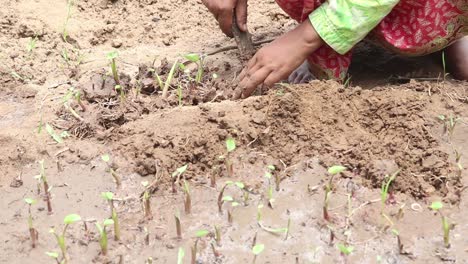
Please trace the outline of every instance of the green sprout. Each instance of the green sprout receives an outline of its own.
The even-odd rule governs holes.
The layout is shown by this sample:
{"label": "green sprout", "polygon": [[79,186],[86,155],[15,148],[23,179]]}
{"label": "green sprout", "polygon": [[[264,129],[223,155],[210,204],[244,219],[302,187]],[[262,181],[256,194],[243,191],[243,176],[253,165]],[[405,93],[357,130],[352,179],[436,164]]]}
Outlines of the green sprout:
{"label": "green sprout", "polygon": [[193,53],[183,56],[191,62],[195,63],[198,67],[196,76],[195,77],[195,81],[198,83],[200,83],[203,77],[204,72],[203,65],[203,57],[197,54]]}
{"label": "green sprout", "polygon": [[349,245],[350,246],[343,245],[345,244],[338,243],[337,246],[341,253],[341,254],[346,255],[346,256],[351,254],[354,250],[354,247]]}
{"label": "green sprout", "polygon": [[[83,102],[82,100],[82,96],[81,91],[78,90],[73,87],[70,87],[67,92],[63,99],[64,105],[67,104],[68,106],[70,105],[69,102],[72,98],[76,100],[77,104],[81,107],[82,111],[86,111],[86,107]],[[77,115],[76,112],[72,113],[73,115]],[[74,116],[79,119],[82,118],[78,116],[79,117]]]}
{"label": "green sprout", "polygon": [[178,250],[177,264],[183,264],[183,260],[185,256],[185,252],[183,248],[180,247]]}
{"label": "green sprout", "polygon": [[[168,94],[167,93],[168,91],[178,65],[178,60],[176,60],[171,68],[163,87],[162,96],[163,98],[167,98]],[[160,87],[162,87],[162,82],[159,76],[157,75],[156,74]]]}
{"label": "green sprout", "polygon": [[42,161],[39,161],[40,167],[40,174],[34,177],[38,180],[39,184],[39,186],[42,182],[45,195],[45,197],[47,205],[48,214],[52,214],[51,198],[50,191],[53,188],[49,186],[45,171],[44,160],[40,160]]}
{"label": "green sprout", "polygon": [[331,221],[330,216],[328,210],[329,202],[332,190],[333,190],[333,180],[334,176],[346,170],[346,168],[340,165],[337,165],[333,166],[328,169],[328,173],[331,175],[328,182],[325,186],[325,194],[323,210],[323,218],[327,221]]}
{"label": "green sprout", "polygon": [[119,73],[118,75],[116,60],[118,56],[118,52],[116,51],[111,51],[113,52],[109,52],[106,57],[110,62],[111,72],[112,74],[116,85],[120,85]]}
{"label": "green sprout", "polygon": [[438,118],[442,121],[444,122],[444,129],[447,133],[448,132],[449,137],[452,137],[454,130],[457,124],[460,119],[459,117],[455,117],[451,115],[448,117],[447,117],[444,115],[439,115]]}
{"label": "green sprout", "polygon": [[56,252],[45,252],[46,255],[52,258],[56,261],[57,264],[61,264],[59,260],[58,261],[59,254]]}
{"label": "green sprout", "polygon": [[38,38],[36,35],[34,38],[31,37],[28,43],[26,48],[28,53],[31,54],[36,47],[37,42]]}
{"label": "green sprout", "polygon": [[113,200],[114,194],[111,192],[103,192],[101,195],[105,200],[109,202],[111,214],[111,219],[113,220],[114,230],[114,239],[117,241],[121,240],[120,239],[120,228],[119,221],[116,208],[115,207],[113,201],[114,203],[114,198]]}
{"label": "green sprout", "polygon": [[178,105],[181,106],[182,106],[183,102],[182,103],[183,97],[182,87],[183,86],[179,85],[178,84],[176,92],[178,99]]}
{"label": "green sprout", "polygon": [[449,74],[446,71],[446,64],[445,55],[445,51],[442,51],[442,58],[443,74],[443,79],[445,82],[446,78],[446,76]]}
{"label": "green sprout", "polygon": [[222,236],[220,227],[216,225],[214,226],[215,234],[214,232],[215,238],[215,239],[217,246],[221,246],[221,240]]}
{"label": "green sprout", "polygon": [[68,43],[67,40],[67,39],[69,35],[67,29],[68,24],[70,19],[72,15],[72,9],[74,4],[74,0],[68,0],[67,3],[67,15],[64,24],[63,32],[62,33],[62,37],[64,41]]}
{"label": "green sprout", "polygon": [[101,253],[103,256],[107,255],[108,249],[108,239],[106,227],[114,224],[114,221],[111,219],[107,219],[103,221],[103,226],[102,226],[98,223],[96,223],[96,228],[98,229],[100,236],[99,242],[101,249]]}
{"label": "green sprout", "polygon": [[191,264],[196,264],[196,257],[198,249],[198,243],[200,239],[208,235],[209,235],[210,232],[206,230],[200,230],[196,232],[196,239],[193,246],[191,248],[191,254],[192,252],[191,259]]}
{"label": "green sprout", "polygon": [[387,175],[382,183],[381,190],[381,216],[385,218],[390,224],[391,225],[393,225],[393,223],[389,217],[385,214],[385,206],[388,199],[389,193],[389,188],[392,183],[395,179],[398,174],[399,174],[400,170],[395,171],[390,177]]}
{"label": "green sprout", "polygon": [[24,200],[28,205],[28,224],[31,241],[31,245],[33,249],[34,248],[36,247],[36,243],[38,239],[38,231],[34,228],[33,221],[32,210],[31,212],[32,205],[36,204],[37,201],[33,199],[29,198],[25,198]]}
{"label": "green sprout", "polygon": [[396,229],[392,229],[391,231],[393,235],[397,238],[397,243],[400,255],[401,254],[403,253],[403,244],[401,243],[400,232]]}
{"label": "green sprout", "polygon": [[172,180],[172,190],[174,194],[176,191],[176,185],[180,180],[180,178],[187,169],[188,168],[188,164],[185,165],[176,169],[177,170],[173,172],[171,176]]}
{"label": "green sprout", "polygon": [[76,214],[68,214],[64,219],[64,227],[62,231],[62,233],[58,234],[54,231],[56,230],[52,228],[49,232],[53,234],[54,235],[56,239],[60,249],[61,249],[63,262],[66,264],[68,263],[67,249],[65,237],[66,235],[66,231],[69,225],[79,221],[82,220],[80,216]]}
{"label": "green sprout", "polygon": [[56,133],[52,126],[50,124],[46,123],[45,126],[47,132],[56,142],[60,144],[63,143],[63,139],[60,135]]}
{"label": "green sprout", "polygon": [[143,203],[143,206],[145,217],[148,221],[149,220],[153,219],[153,217],[151,209],[151,205],[150,201],[151,195],[148,187],[149,185],[148,181],[144,181],[140,183],[142,184],[142,185],[145,189],[142,199]]}
{"label": "green sprout", "polygon": [[234,139],[232,138],[228,138],[226,141],[226,147],[227,153],[223,156],[220,157],[220,159],[224,159],[227,171],[229,177],[232,177],[234,173],[233,167],[233,163],[231,159],[231,154],[236,148],[236,143]]}
{"label": "green sprout", "polygon": [[175,216],[176,230],[177,237],[179,240],[182,239],[182,230],[180,217],[180,213],[178,210],[177,213],[173,216]]}
{"label": "green sprout", "polygon": [[441,210],[443,207],[443,203],[439,201],[436,201],[431,204],[430,208],[436,212],[438,212],[441,217],[443,230],[444,244],[446,248],[449,248],[450,246],[450,231],[453,227],[453,224],[451,224],[448,222],[448,218],[441,212]]}
{"label": "green sprout", "polygon": [[[219,213],[222,213],[222,205],[224,204],[225,200],[230,198],[224,198],[227,196],[224,196],[224,192],[228,186],[232,186],[233,185],[240,189],[245,193],[245,185],[241,182],[237,182],[227,181],[221,190],[218,196],[217,202],[218,206]],[[244,193],[244,200],[246,199]],[[233,201],[233,200],[234,199],[230,200]]]}
{"label": "green sprout", "polygon": [[113,178],[115,183],[116,183],[118,189],[121,185],[121,180],[119,176],[116,172],[112,167],[110,161],[110,156],[109,154],[105,154],[101,156],[101,158],[107,165],[108,170]]}
{"label": "green sprout", "polygon": [[252,253],[254,254],[254,258],[252,262],[253,263],[255,263],[258,255],[260,255],[264,250],[265,249],[265,245],[263,244],[255,244],[252,249]]}
{"label": "green sprout", "polygon": [[188,182],[184,180],[184,187],[183,189],[185,194],[185,198],[184,202],[185,212],[186,214],[190,214],[191,213],[192,203],[190,188],[189,184]]}

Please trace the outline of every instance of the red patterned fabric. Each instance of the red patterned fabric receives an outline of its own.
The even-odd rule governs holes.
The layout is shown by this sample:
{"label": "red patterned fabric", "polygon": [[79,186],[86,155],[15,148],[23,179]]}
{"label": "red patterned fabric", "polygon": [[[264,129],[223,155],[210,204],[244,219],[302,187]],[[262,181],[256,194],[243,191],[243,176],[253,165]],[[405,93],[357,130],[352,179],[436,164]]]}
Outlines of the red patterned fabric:
{"label": "red patterned fabric", "polygon": [[[468,33],[468,0],[401,0],[394,8],[366,38],[396,52],[407,55],[414,56],[428,54],[442,49]],[[317,76],[339,79],[344,79],[352,59],[352,51],[342,56],[325,44],[308,58],[309,62],[315,73],[324,76]],[[307,19],[309,14],[319,6],[325,0],[276,0],[279,6],[292,18],[301,22]]]}

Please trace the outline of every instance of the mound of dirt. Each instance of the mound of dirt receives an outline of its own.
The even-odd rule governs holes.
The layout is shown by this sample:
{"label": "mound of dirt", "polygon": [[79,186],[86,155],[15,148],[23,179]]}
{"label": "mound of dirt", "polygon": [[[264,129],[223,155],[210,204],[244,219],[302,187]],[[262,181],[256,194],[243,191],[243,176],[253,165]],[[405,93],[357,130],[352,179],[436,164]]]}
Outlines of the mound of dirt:
{"label": "mound of dirt", "polygon": [[[124,156],[125,166],[129,165],[142,176],[157,175],[166,183],[174,170],[184,164],[190,164],[193,175],[187,175],[188,178],[202,176],[209,178],[211,174],[218,173],[219,157],[225,153],[224,140],[229,137],[235,138],[239,147],[235,152],[236,170],[241,170],[244,164],[264,163],[265,156],[275,161],[282,170],[308,158],[319,157],[325,167],[338,163],[345,165],[353,172],[346,176],[360,178],[366,186],[379,188],[386,175],[401,170],[393,186],[398,191],[409,193],[416,197],[424,197],[435,192],[445,195],[459,187],[459,178],[452,176],[452,166],[448,154],[440,146],[434,134],[435,127],[441,126],[434,113],[447,113],[446,106],[452,104],[445,95],[417,91],[422,89],[420,84],[411,84],[392,89],[363,90],[359,88],[346,89],[334,82],[314,82],[308,85],[281,89],[262,97],[254,97],[241,102],[226,101],[214,104],[209,103],[194,107],[174,108],[161,113],[150,114],[143,119],[130,122],[116,129],[112,138],[114,150]],[[436,91],[437,84],[425,84],[422,86]],[[263,153],[262,159],[252,153]]]}

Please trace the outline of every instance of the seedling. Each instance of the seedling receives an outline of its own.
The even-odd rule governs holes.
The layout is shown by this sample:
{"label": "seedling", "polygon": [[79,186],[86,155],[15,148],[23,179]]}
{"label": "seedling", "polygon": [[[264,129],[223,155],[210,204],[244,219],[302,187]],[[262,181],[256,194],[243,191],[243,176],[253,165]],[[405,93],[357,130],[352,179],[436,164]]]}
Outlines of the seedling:
{"label": "seedling", "polygon": [[233,163],[231,159],[231,154],[236,148],[236,143],[234,139],[232,138],[228,138],[226,141],[226,148],[227,152],[226,152],[225,156],[221,156],[220,158],[225,160],[225,163],[227,171],[229,177],[232,177],[234,173],[233,168]]}
{"label": "seedling", "polygon": [[180,180],[180,178],[185,171],[187,170],[188,166],[188,164],[185,165],[176,169],[177,170],[172,173],[172,189],[173,193],[177,192],[176,189],[176,185]]}
{"label": "seedling", "polygon": [[70,19],[72,15],[72,9],[74,4],[74,0],[68,0],[67,7],[67,15],[65,21],[63,30],[62,35],[64,41],[67,42],[67,39],[69,35],[67,29],[68,24]]}
{"label": "seedling", "polygon": [[150,244],[150,234],[148,229],[146,228],[148,227],[144,227],[145,238],[144,241],[145,239],[145,244],[148,245]]}
{"label": "seedling", "polygon": [[[173,65],[168,75],[163,87],[162,96],[163,98],[167,98],[167,93],[173,78],[178,64],[178,60],[176,60]],[[156,74],[160,87],[162,87],[162,82],[159,76]]]}
{"label": "seedling", "polygon": [[175,215],[176,230],[177,236],[177,237],[179,240],[182,239],[182,232],[180,216],[180,212],[177,212]]}
{"label": "seedling", "polygon": [[179,85],[177,87],[176,94],[177,92],[178,101],[178,105],[181,106],[182,106],[183,102],[182,104],[183,96],[182,87],[183,86]]}
{"label": "seedling", "polygon": [[[222,206],[224,203],[225,202],[224,197],[225,197],[224,194],[225,189],[229,186],[234,185],[243,191],[244,195],[244,200],[246,200],[245,189],[244,190],[245,186],[242,182],[237,182],[227,181],[221,190],[218,196],[218,203],[217,201],[219,213],[222,213]],[[248,193],[247,195],[247,200],[248,198]]]}
{"label": "seedling", "polygon": [[183,248],[179,248],[178,251],[177,264],[183,264],[183,260],[185,256],[185,252]]}
{"label": "seedling", "polygon": [[68,263],[67,249],[65,237],[66,235],[66,231],[69,225],[79,221],[82,220],[80,216],[76,214],[68,214],[64,219],[64,227],[61,234],[57,234],[53,228],[48,231],[54,235],[61,250],[62,254],[63,262],[66,264]]}
{"label": "seedling", "polygon": [[111,166],[110,162],[110,158],[109,154],[105,154],[101,156],[101,159],[107,164],[108,170],[113,178],[115,183],[116,183],[118,189],[121,185],[121,181],[119,176],[116,172]]}
{"label": "seedling", "polygon": [[196,257],[198,249],[197,247],[198,245],[199,240],[204,237],[208,235],[209,233],[209,231],[205,230],[200,230],[196,232],[196,239],[193,246],[191,248],[191,254],[192,252],[191,259],[191,264],[196,264]]}
{"label": "seedling", "polygon": [[343,244],[339,243],[338,242],[337,246],[340,251],[342,255],[348,256],[349,255],[354,251],[354,247],[349,245],[347,246]]}
{"label": "seedling", "polygon": [[59,254],[56,252],[45,252],[45,254],[52,258],[56,261],[57,264],[61,264],[59,260],[58,261]]}
{"label": "seedling", "polygon": [[183,56],[191,62],[195,63],[198,67],[196,76],[195,77],[195,81],[198,83],[200,83],[202,79],[204,73],[203,64],[203,57],[197,54],[193,53]]}
{"label": "seedling", "polygon": [[450,231],[453,227],[453,225],[449,223],[447,218],[441,211],[441,210],[443,207],[443,203],[439,201],[436,201],[431,204],[430,208],[436,212],[438,212],[441,217],[442,223],[443,232],[444,242],[445,247],[448,248],[450,247]]}
{"label": "seedling", "polygon": [[252,263],[254,264],[256,262],[257,256],[261,254],[264,250],[265,248],[264,244],[258,244],[254,245],[252,249],[252,254],[253,252],[254,256]]}
{"label": "seedling", "polygon": [[96,223],[96,226],[99,232],[100,236],[99,242],[100,244],[101,249],[101,253],[103,256],[107,255],[108,249],[108,239],[106,227],[110,225],[114,225],[114,221],[111,219],[107,219],[103,221],[103,226],[102,226],[98,223]]}
{"label": "seedling", "polygon": [[451,115],[448,117],[447,117],[443,115],[439,115],[438,118],[442,121],[444,122],[444,128],[446,132],[448,132],[449,137],[451,137],[457,124],[460,119],[459,117],[455,117]]}
{"label": "seedling", "polygon": [[34,38],[31,37],[28,43],[26,48],[28,53],[31,54],[33,51],[35,49],[38,38],[36,35]]}
{"label": "seedling", "polygon": [[32,205],[34,205],[37,201],[33,199],[29,198],[26,198],[25,201],[28,205],[28,224],[31,241],[31,245],[33,249],[34,248],[36,247],[36,243],[38,239],[38,231],[34,228],[33,221],[32,210],[31,212]]}
{"label": "seedling", "polygon": [[152,214],[150,201],[151,195],[148,187],[149,185],[148,181],[144,181],[141,183],[145,189],[142,199],[143,203],[143,206],[145,217],[148,220],[154,219]]}
{"label": "seedling", "polygon": [[257,208],[257,223],[259,226],[259,227],[268,232],[275,235],[284,234],[285,234],[285,240],[287,240],[289,233],[291,221],[291,219],[288,219],[287,227],[285,228],[272,228],[265,226],[262,222],[262,215],[261,211],[263,207],[263,206],[261,203]]}
{"label": "seedling", "polygon": [[113,220],[114,230],[114,239],[117,241],[121,240],[120,239],[120,228],[119,221],[116,208],[114,206],[114,198],[113,200],[114,194],[111,192],[104,192],[101,194],[104,199],[109,202],[111,214],[111,219]]}
{"label": "seedling", "polygon": [[185,198],[184,202],[185,212],[186,214],[190,214],[191,212],[192,204],[191,200],[192,202],[191,196],[190,187],[187,181],[184,180],[184,188]]}
{"label": "seedling", "polygon": [[392,229],[391,231],[393,235],[397,238],[397,242],[399,253],[402,254],[403,252],[403,244],[401,243],[400,234],[398,230],[396,229]]}
{"label": "seedling", "polygon": [[388,174],[382,183],[381,192],[381,213],[382,217],[386,219],[390,224],[391,225],[393,225],[393,223],[389,217],[385,214],[385,206],[388,199],[389,194],[388,191],[391,184],[395,179],[398,174],[399,174],[400,170],[395,171],[389,178],[388,176]]}
{"label": "seedling", "polygon": [[42,161],[39,161],[40,167],[40,175],[34,177],[38,180],[38,182],[43,184],[44,194],[45,194],[45,198],[47,205],[48,214],[52,214],[51,198],[50,191],[52,187],[49,187],[49,186],[45,171],[44,160],[40,160]]}
{"label": "seedling", "polygon": [[449,74],[446,71],[446,66],[445,53],[446,52],[442,51],[442,58],[443,74],[443,81],[447,80],[446,79],[446,76]]}
{"label": "seedling", "polygon": [[56,133],[52,126],[47,123],[46,122],[45,127],[47,132],[56,142],[60,144],[63,143],[63,139],[60,135]]}
{"label": "seedling", "polygon": [[[272,209],[274,200],[273,195],[273,187],[271,182],[272,178],[272,172],[274,171],[274,167],[275,166],[272,165],[268,166],[268,170],[265,173],[265,179],[266,177],[268,182],[267,193],[266,195],[268,200],[268,204]],[[278,190],[278,184],[279,184],[276,180],[277,184],[277,192]]]}
{"label": "seedling", "polygon": [[120,81],[117,69],[116,58],[117,60],[118,55],[117,51],[111,51],[113,52],[109,52],[106,57],[110,62],[111,72],[112,74],[116,85],[120,85]]}
{"label": "seedling", "polygon": [[325,194],[323,210],[323,218],[327,221],[331,221],[330,216],[328,210],[329,202],[331,193],[333,189],[333,180],[334,176],[346,170],[346,168],[342,166],[338,165],[334,165],[336,166],[333,166],[328,169],[328,173],[331,175],[328,182],[325,186]]}
{"label": "seedling", "polygon": [[83,111],[86,111],[86,108],[82,101],[81,95],[82,96],[80,91],[75,89],[76,88],[71,87],[66,94],[63,99],[64,107],[77,119],[83,122],[83,118],[71,107],[70,102],[72,98],[76,100],[77,103]]}
{"label": "seedling", "polygon": [[221,246],[221,240],[222,236],[220,227],[216,225],[214,226],[215,234],[215,239],[217,246]]}

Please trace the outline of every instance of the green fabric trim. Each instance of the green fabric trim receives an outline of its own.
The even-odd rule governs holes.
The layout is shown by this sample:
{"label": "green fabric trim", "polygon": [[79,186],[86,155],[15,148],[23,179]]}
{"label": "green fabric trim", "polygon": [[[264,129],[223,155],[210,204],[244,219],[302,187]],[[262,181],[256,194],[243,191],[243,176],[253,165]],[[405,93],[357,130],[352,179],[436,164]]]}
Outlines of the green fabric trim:
{"label": "green fabric trim", "polygon": [[380,21],[388,15],[399,0],[329,0],[323,4],[309,15],[309,20],[322,39],[332,48],[338,53],[343,55],[353,48],[356,44],[366,37],[369,32],[380,23]]}

